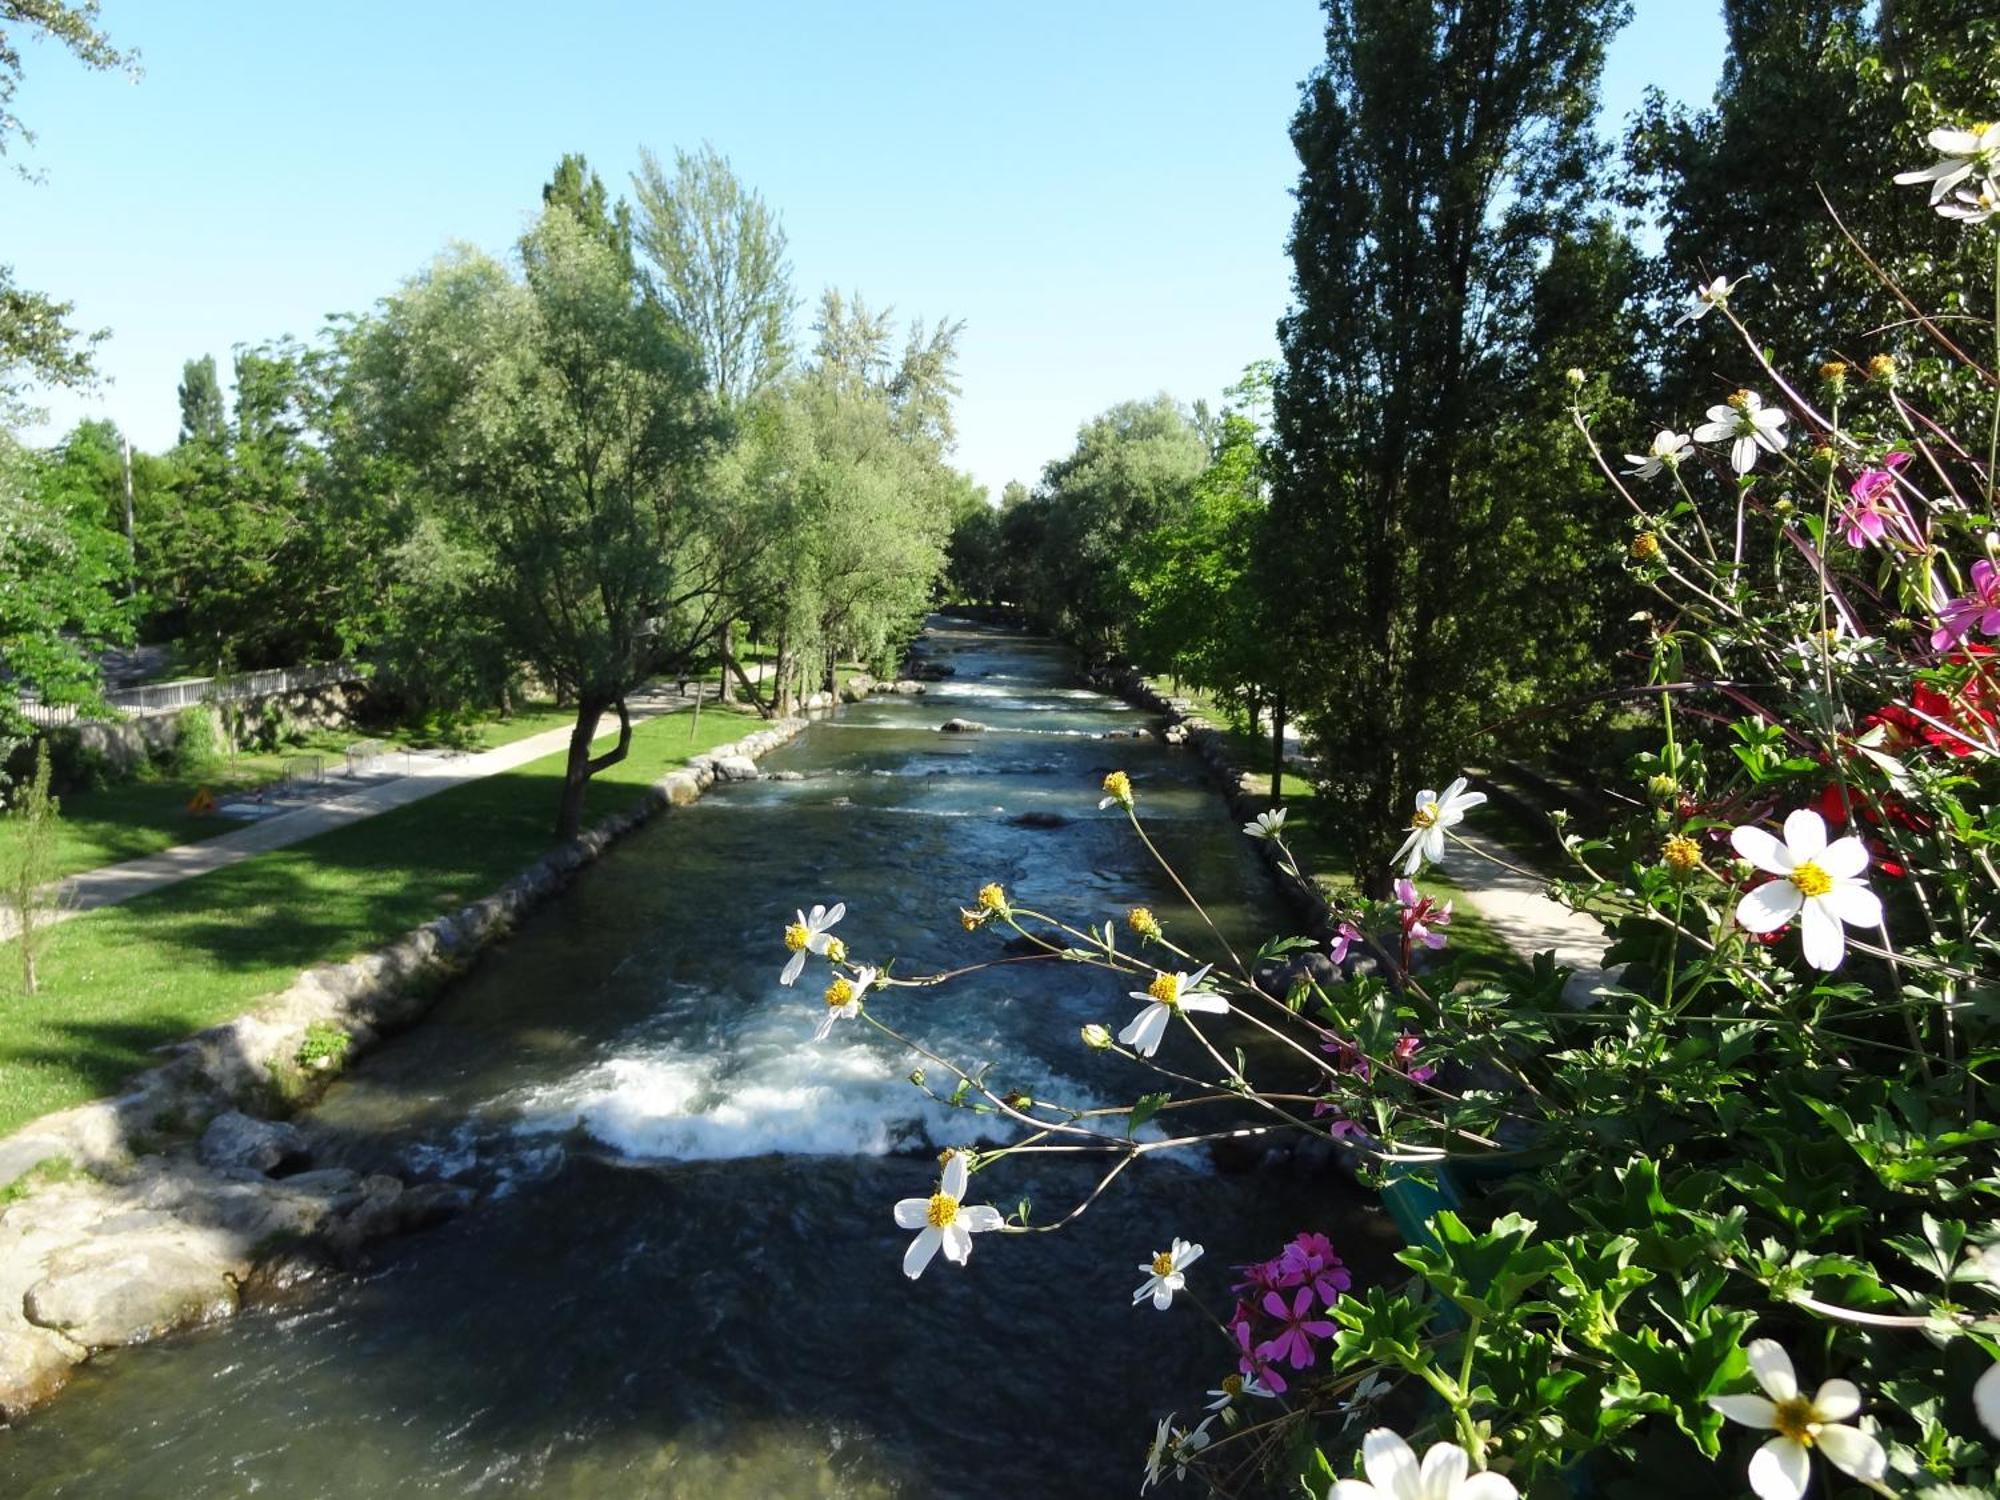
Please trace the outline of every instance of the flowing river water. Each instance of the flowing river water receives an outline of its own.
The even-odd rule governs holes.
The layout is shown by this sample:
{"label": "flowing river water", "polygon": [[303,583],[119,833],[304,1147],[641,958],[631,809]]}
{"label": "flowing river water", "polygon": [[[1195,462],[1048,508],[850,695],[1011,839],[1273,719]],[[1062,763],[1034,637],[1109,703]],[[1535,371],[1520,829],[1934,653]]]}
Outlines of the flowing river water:
{"label": "flowing river water", "polygon": [[[1117,812],[1096,809],[1104,772],[1128,769],[1156,837],[1238,949],[1283,925],[1260,868],[1190,754],[1121,736],[1152,721],[1122,703],[1076,687],[1065,655],[1033,638],[938,618],[921,648],[956,674],[921,697],[878,697],[819,722],[764,766],[801,777],[726,785],[632,837],[453,988],[421,1026],[366,1058],[312,1113],[338,1164],[462,1182],[481,1191],[478,1206],[440,1229],[389,1245],[365,1269],[211,1328],[98,1358],[51,1407],[0,1434],[0,1496],[40,1497],[734,1496],[1096,1496],[1136,1492],[1151,1424],[1171,1408],[1191,1419],[1232,1360],[1195,1306],[1133,1307],[1139,1263],[1178,1234],[1207,1244],[1190,1286],[1222,1313],[1233,1264],[1266,1257],[1303,1227],[1328,1232],[1363,1273],[1382,1264],[1386,1229],[1366,1199],[1335,1182],[1155,1155],[1118,1179],[1085,1217],[1055,1235],[982,1237],[964,1269],[937,1260],[916,1284],[905,1280],[891,1203],[930,1191],[940,1146],[996,1137],[991,1121],[927,1100],[907,1079],[916,1059],[856,1021],[813,1044],[823,970],[781,989],[782,929],[798,905],[845,900],[841,934],[857,958],[920,973],[1001,956],[998,936],[962,932],[955,915],[989,879],[1041,910],[1101,922],[1148,903],[1183,935],[1197,926]],[[893,992],[879,1011],[949,1056],[990,1065],[994,1085],[1072,1104],[1130,1102],[1153,1081],[1077,1040],[1082,1023],[1130,1018],[1129,983],[1078,964],[1038,962],[994,967],[938,990]],[[1037,1156],[981,1172],[971,1197],[1054,1220],[1096,1183],[1093,1166]],[[984,734],[939,734],[953,715],[989,724]],[[1058,814],[1058,826],[1022,826],[1021,813]]]}

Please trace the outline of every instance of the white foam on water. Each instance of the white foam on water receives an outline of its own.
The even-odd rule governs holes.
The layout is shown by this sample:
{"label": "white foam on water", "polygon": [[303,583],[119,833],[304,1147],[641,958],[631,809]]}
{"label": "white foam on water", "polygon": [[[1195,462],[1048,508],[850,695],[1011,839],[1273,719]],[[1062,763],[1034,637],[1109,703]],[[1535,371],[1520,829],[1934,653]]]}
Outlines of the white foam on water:
{"label": "white foam on water", "polygon": [[[815,1044],[803,1022],[754,1034],[693,1051],[672,1045],[634,1046],[558,1083],[536,1088],[518,1100],[517,1132],[531,1137],[580,1129],[600,1144],[632,1159],[686,1161],[735,1159],[767,1155],[864,1156],[1009,1139],[1017,1129],[1003,1117],[950,1107],[926,1095],[907,1080],[914,1059],[845,1021],[827,1041]],[[1014,1058],[992,1075],[1006,1087],[1088,1108],[1096,1102],[1038,1064]],[[972,1055],[993,1057],[990,1044]],[[948,1092],[948,1077],[932,1084]]]}

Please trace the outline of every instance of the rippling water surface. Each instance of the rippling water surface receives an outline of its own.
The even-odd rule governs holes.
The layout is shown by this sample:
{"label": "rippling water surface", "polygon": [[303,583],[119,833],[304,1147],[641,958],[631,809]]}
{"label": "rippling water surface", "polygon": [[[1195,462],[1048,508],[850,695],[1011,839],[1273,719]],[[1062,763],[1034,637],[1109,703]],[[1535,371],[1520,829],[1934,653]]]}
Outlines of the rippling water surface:
{"label": "rippling water surface", "polygon": [[[916,973],[996,956],[997,939],[960,931],[955,912],[988,879],[1039,909],[1103,922],[1142,902],[1192,929],[1120,817],[1095,809],[1104,771],[1128,769],[1159,840],[1239,945],[1277,922],[1266,883],[1190,757],[1157,744],[1104,737],[1151,725],[1145,715],[1074,685],[1064,657],[1045,641],[938,620],[924,649],[957,673],[921,698],[880,698],[841,710],[764,764],[803,777],[722,787],[629,840],[459,984],[421,1027],[366,1059],[313,1114],[343,1162],[479,1187],[481,1204],[448,1227],[387,1247],[369,1270],[202,1332],[99,1359],[46,1411],[0,1435],[0,1496],[742,1496],[1097,1496],[1135,1492],[1150,1423],[1172,1407],[1190,1413],[1229,1364],[1219,1335],[1190,1307],[1133,1309],[1134,1265],[1178,1232],[1208,1244],[1193,1288],[1220,1311],[1233,1263],[1261,1257],[1306,1226],[1379,1263],[1380,1220],[1336,1187],[1151,1158],[1062,1234],[983,1239],[964,1270],[938,1261],[914,1286],[902,1277],[892,1201],[927,1191],[940,1145],[992,1138],[990,1122],[930,1102],[906,1080],[916,1059],[855,1022],[814,1046],[818,983],[780,988],[781,929],[797,905],[845,900],[842,934],[856,957]],[[954,1057],[989,1064],[992,1083],[1068,1104],[1129,1100],[1148,1085],[1123,1064],[1080,1047],[1078,1026],[1127,1020],[1126,984],[1076,965],[1037,963],[994,968],[937,991],[896,992],[881,1012]],[[980,1173],[973,1197],[1055,1218],[1096,1181],[1089,1167],[1043,1158]],[[953,715],[989,724],[985,735],[939,735]],[[1022,812],[1060,813],[1062,827],[1019,827]]]}

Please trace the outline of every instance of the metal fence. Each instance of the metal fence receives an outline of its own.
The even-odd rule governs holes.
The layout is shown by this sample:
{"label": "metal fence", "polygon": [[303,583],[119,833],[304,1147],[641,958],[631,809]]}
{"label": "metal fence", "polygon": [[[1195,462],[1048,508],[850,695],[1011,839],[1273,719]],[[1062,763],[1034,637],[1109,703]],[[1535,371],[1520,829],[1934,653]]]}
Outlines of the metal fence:
{"label": "metal fence", "polygon": [[[191,678],[104,693],[104,702],[119,715],[130,717],[172,712],[201,703],[220,703],[263,698],[361,679],[362,673],[352,662],[278,669],[214,677]],[[28,721],[44,729],[75,723],[81,715],[76,705],[46,705],[28,700],[20,705]]]}

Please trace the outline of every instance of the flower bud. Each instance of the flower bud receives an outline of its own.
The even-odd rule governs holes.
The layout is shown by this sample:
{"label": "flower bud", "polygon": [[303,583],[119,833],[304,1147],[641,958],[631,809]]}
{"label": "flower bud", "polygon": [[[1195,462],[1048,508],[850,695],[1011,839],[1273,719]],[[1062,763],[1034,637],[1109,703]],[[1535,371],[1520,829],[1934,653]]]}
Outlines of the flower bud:
{"label": "flower bud", "polygon": [[1162,935],[1162,928],[1156,916],[1145,906],[1131,908],[1127,915],[1127,923],[1133,933],[1144,939],[1156,939]]}
{"label": "flower bud", "polygon": [[1871,380],[1893,384],[1898,371],[1898,364],[1893,355],[1883,353],[1872,356],[1868,363],[1868,375]]}
{"label": "flower bud", "polygon": [[1630,554],[1633,560],[1643,563],[1658,561],[1662,552],[1661,544],[1657,534],[1649,531],[1641,533],[1634,538],[1630,547]]}
{"label": "flower bud", "polygon": [[1125,808],[1130,809],[1133,805],[1133,790],[1127,773],[1121,770],[1116,770],[1103,777],[1102,788],[1108,798]]}
{"label": "flower bud", "polygon": [[1670,774],[1659,772],[1649,777],[1646,784],[1647,795],[1654,801],[1665,802],[1674,797],[1679,790],[1677,781]]}
{"label": "flower bud", "polygon": [[1570,367],[1566,372],[1565,378],[1571,387],[1579,388],[1585,383],[1586,375],[1582,369],[1577,367]]}
{"label": "flower bud", "polygon": [[997,914],[1005,914],[1009,908],[1003,886],[996,882],[990,882],[981,887],[977,895],[978,905],[986,912]]}
{"label": "flower bud", "polygon": [[1686,878],[1701,866],[1702,858],[1700,845],[1693,839],[1677,833],[1666,840],[1662,852],[1662,862],[1670,872],[1678,878]]}
{"label": "flower bud", "polygon": [[1081,1027],[1081,1039],[1086,1046],[1094,1050],[1105,1050],[1112,1046],[1112,1035],[1104,1025],[1091,1023]]}

